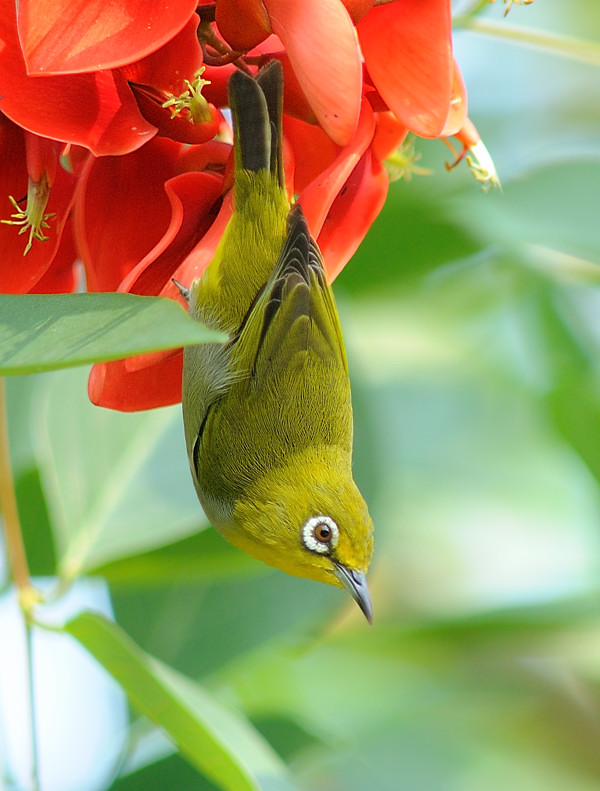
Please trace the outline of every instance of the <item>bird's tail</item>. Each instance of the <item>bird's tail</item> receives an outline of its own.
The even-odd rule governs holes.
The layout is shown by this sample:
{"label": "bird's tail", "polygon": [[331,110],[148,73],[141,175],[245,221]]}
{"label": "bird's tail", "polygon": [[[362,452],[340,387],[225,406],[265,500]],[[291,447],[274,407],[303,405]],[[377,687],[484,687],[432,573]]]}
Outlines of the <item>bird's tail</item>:
{"label": "bird's tail", "polygon": [[282,144],[283,80],[283,72],[281,64],[278,60],[272,60],[253,78],[240,71],[234,72],[228,82],[229,102],[233,116],[236,164],[236,170],[255,172],[266,170],[275,176],[280,187],[284,188],[284,178]]}

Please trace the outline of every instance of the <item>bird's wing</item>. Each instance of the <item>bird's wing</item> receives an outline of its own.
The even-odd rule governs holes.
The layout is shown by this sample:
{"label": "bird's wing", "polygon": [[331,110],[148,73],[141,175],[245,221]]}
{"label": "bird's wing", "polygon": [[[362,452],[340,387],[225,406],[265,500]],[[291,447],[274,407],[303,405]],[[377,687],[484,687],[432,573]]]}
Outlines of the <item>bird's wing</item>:
{"label": "bird's wing", "polygon": [[287,239],[271,278],[259,294],[247,314],[233,345],[232,354],[236,369],[244,371],[250,385],[259,390],[291,367],[295,369],[310,360],[335,368],[347,378],[347,364],[339,318],[331,290],[327,282],[320,251],[311,237],[305,218],[298,204],[290,212]]}

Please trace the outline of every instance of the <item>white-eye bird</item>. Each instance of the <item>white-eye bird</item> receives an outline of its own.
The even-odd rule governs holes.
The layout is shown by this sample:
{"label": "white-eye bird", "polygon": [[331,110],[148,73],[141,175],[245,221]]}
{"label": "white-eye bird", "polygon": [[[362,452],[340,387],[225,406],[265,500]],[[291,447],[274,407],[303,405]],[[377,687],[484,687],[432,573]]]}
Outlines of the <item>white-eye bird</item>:
{"label": "white-eye bird", "polygon": [[238,70],[229,80],[229,96],[234,128],[234,210],[214,257],[204,274],[183,291],[192,317],[228,335],[228,341],[187,347],[184,352],[183,381],[183,415],[189,462],[198,497],[211,523],[233,544],[261,560],[288,573],[346,587],[370,622],[373,612],[365,576],[373,549],[373,525],[366,505],[351,475],[353,421],[347,363],[338,314],[318,248],[299,205],[290,206],[285,187],[282,150],[282,104],[283,78],[281,64],[274,59],[253,78]]}

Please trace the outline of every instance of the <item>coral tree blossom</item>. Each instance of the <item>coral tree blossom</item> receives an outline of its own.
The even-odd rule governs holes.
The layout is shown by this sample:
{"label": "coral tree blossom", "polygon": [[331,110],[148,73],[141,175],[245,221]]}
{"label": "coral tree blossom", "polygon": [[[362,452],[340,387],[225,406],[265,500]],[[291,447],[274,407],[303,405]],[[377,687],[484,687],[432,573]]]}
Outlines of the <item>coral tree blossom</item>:
{"label": "coral tree blossom", "polygon": [[[70,291],[84,283],[89,290],[159,295],[182,301],[172,279],[188,284],[208,266],[231,214],[232,133],[222,109],[227,105],[227,79],[236,67],[252,73],[271,58],[282,60],[285,77],[284,116],[286,172],[290,197],[301,203],[332,280],[353,254],[386,200],[389,178],[384,163],[409,134],[433,138],[455,135],[474,146],[479,138],[467,118],[466,90],[452,53],[450,0],[397,0],[380,5],[372,0],[219,0],[197,4],[197,0],[111,0],[0,0],[0,219],[0,292]],[[90,398],[97,404],[128,412],[177,402],[181,396],[181,352],[176,350],[93,366],[89,384]]]}

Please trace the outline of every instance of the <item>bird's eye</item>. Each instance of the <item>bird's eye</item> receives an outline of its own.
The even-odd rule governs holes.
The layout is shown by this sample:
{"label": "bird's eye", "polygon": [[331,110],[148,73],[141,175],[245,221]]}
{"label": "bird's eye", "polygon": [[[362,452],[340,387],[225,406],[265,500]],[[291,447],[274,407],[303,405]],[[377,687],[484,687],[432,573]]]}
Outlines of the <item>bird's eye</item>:
{"label": "bird's eye", "polygon": [[321,515],[310,518],[302,528],[302,539],[306,548],[317,553],[322,554],[330,552],[336,545],[339,535],[339,531],[337,525],[334,520],[326,516]]}
{"label": "bird's eye", "polygon": [[323,543],[329,543],[331,539],[332,535],[332,530],[330,526],[326,523],[320,523],[315,527],[314,532],[315,538]]}

